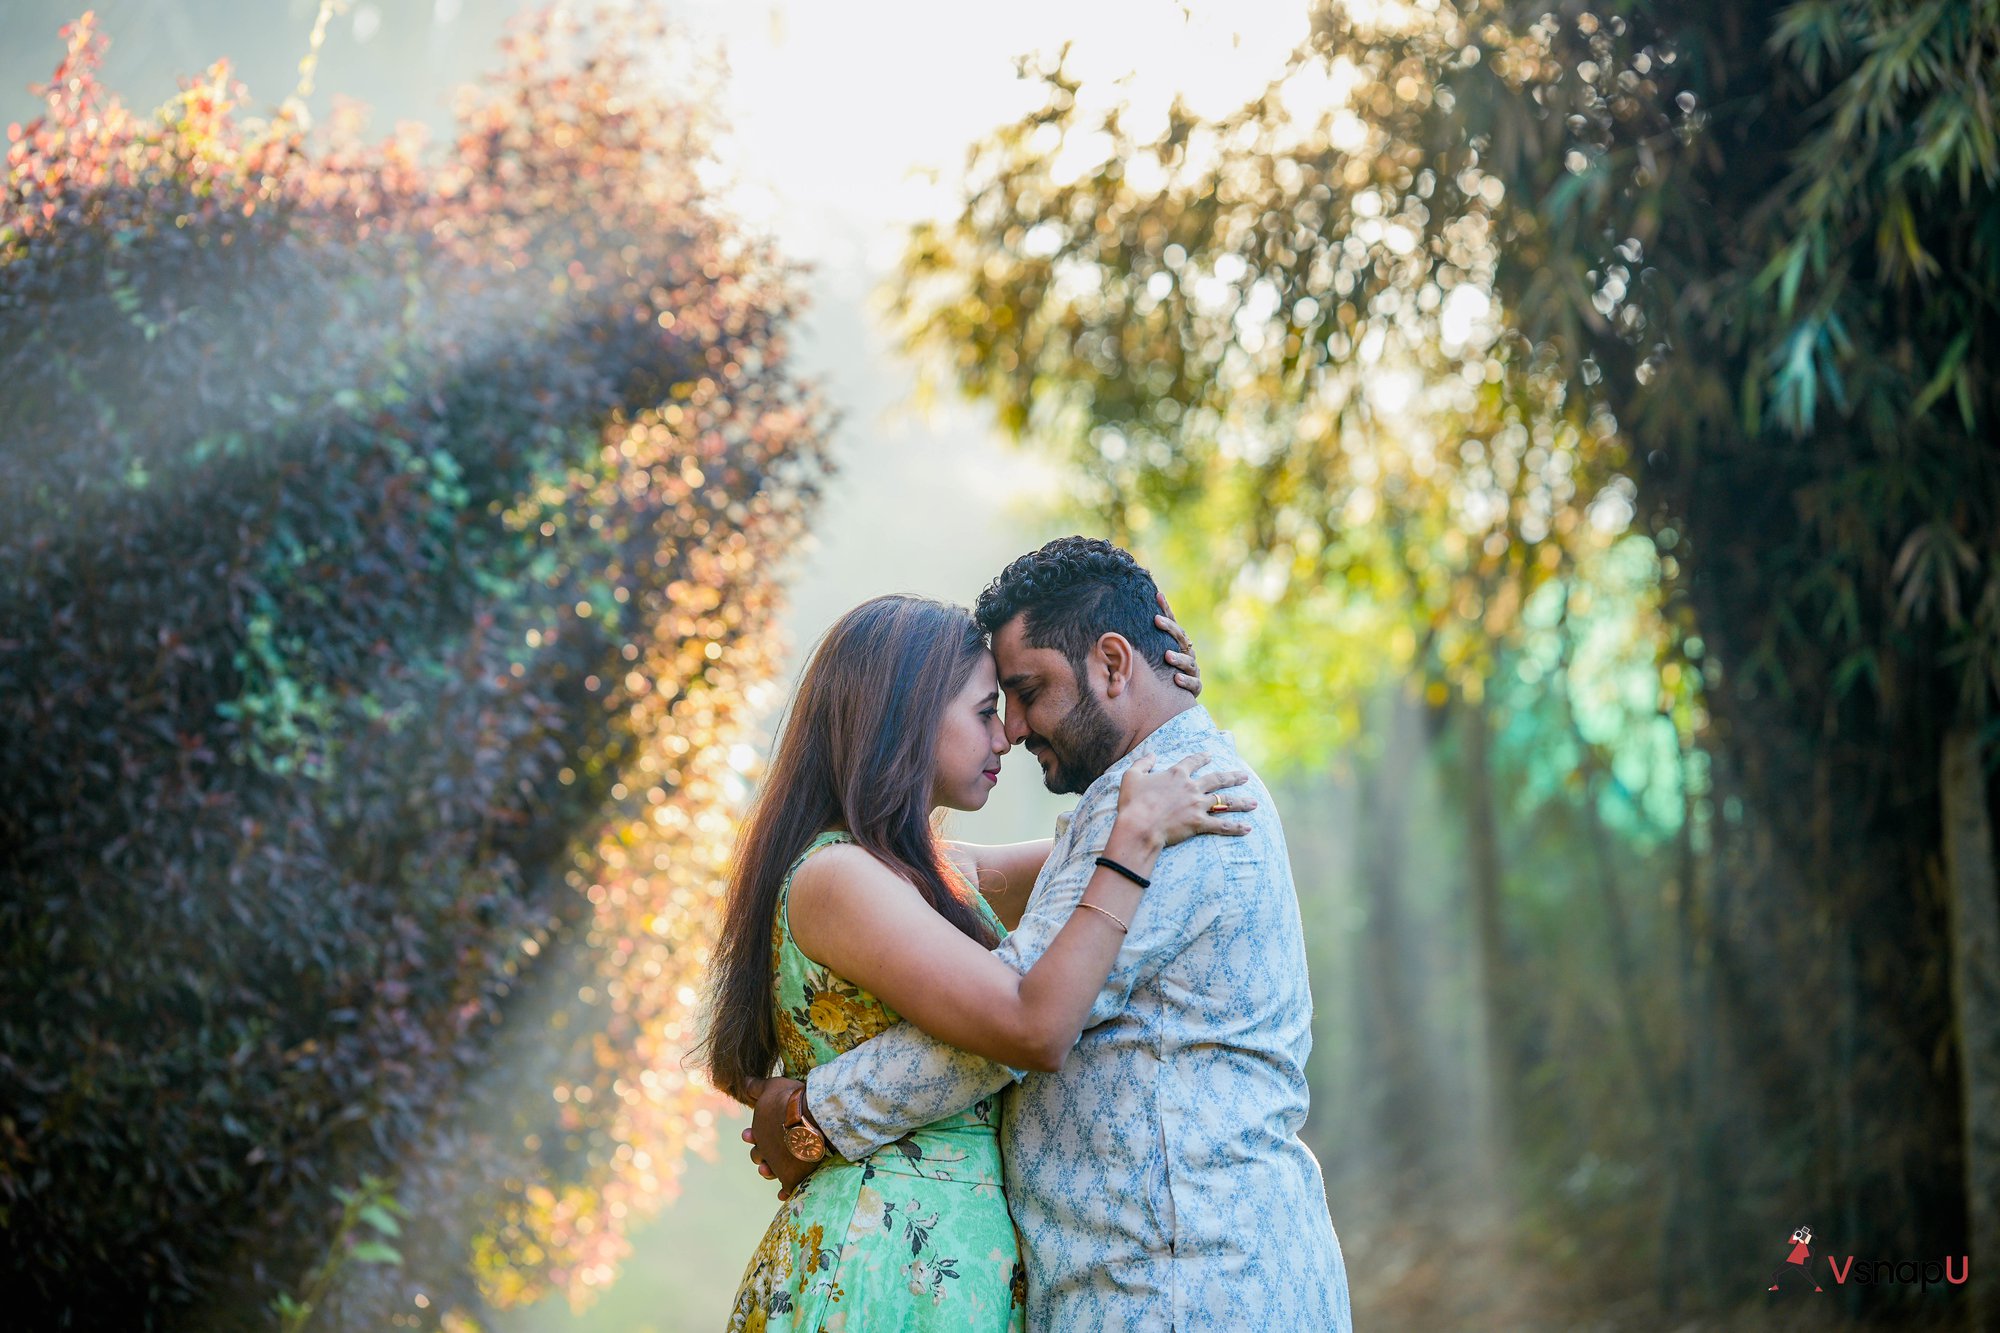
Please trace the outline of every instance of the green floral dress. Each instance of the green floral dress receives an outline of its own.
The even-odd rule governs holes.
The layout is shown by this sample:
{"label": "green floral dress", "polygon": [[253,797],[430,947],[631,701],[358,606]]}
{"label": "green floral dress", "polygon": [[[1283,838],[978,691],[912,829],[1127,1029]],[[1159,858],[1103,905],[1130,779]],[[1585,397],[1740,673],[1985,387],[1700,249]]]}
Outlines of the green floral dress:
{"label": "green floral dress", "polygon": [[[965,1111],[917,1130],[856,1163],[831,1154],[780,1209],[744,1273],[727,1326],[731,1333],[922,1333],[944,1329],[1023,1333],[1026,1278],[1004,1195],[997,1137],[998,1097],[990,1097]],[[828,832],[815,839],[792,867],[781,890],[773,932],[773,968],[785,1075],[796,1079],[900,1021],[882,1001],[807,958],[791,939],[787,908],[792,875],[808,856],[850,836]],[[984,916],[1004,934],[983,898],[974,895]]]}

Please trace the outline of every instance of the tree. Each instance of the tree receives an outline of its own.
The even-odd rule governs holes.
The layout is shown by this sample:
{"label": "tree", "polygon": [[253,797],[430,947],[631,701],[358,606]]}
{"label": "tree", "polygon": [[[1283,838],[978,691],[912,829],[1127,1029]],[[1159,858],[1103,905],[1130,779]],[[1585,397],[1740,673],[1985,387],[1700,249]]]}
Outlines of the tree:
{"label": "tree", "polygon": [[[1995,2],[1541,5],[1420,3],[1312,8],[1311,35],[1261,98],[1211,123],[1175,107],[1155,134],[1090,101],[1059,62],[1041,67],[1046,105],[974,147],[961,216],[913,235],[901,289],[912,339],[1008,426],[1072,460],[1104,520],[1139,543],[1200,542],[1221,599],[1240,599],[1264,572],[1295,608],[1371,599],[1381,587],[1380,534],[1429,522],[1436,539],[1392,544],[1421,642],[1462,666],[1512,631],[1494,616],[1587,560],[1589,532],[1636,524],[1655,546],[1661,593],[1659,679],[1689,734],[1797,861],[1773,865],[1762,891],[1809,914],[1818,943],[1784,926],[1794,1001],[1833,1023],[1832,1053],[1768,1055],[1812,1090],[1798,1113],[1778,1086],[1764,1103],[1774,1121],[1800,1120],[1813,1206],[1879,1245],[1927,1253],[1957,1246],[1968,1206],[1981,1252],[1996,1243],[1980,1201],[2000,1197],[1984,1104],[1958,1095],[1991,1081],[1991,984],[1962,980],[1958,1010],[1927,957],[1949,948],[1948,896],[1973,920],[1997,897],[1980,855],[1955,856],[1945,885],[1940,805],[1990,818],[1993,703],[2000,680],[2000,483],[1991,436],[2000,237],[1993,103],[2000,14]],[[1725,948],[1723,898],[1703,902],[1682,876],[1700,949]],[[1385,435],[1400,432],[1423,488],[1382,485]],[[1702,1227],[1718,1256],[1755,1230],[1740,1211]],[[1239,525],[1202,527],[1218,486],[1244,497]],[[1726,1006],[1753,1050],[1757,982]],[[1687,1151],[1709,1112],[1686,1107]]]}

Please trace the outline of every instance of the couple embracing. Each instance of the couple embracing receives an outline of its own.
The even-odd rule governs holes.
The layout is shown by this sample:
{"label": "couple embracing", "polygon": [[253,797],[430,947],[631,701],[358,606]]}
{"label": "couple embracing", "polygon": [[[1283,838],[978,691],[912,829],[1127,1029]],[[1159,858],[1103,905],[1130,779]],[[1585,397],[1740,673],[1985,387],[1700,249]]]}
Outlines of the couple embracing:
{"label": "couple embracing", "polygon": [[[769,774],[741,839],[717,961],[705,1058],[713,1082],[757,1109],[746,1140],[785,1201],[741,1280],[730,1330],[916,1330],[1349,1330],[1347,1283],[1316,1160],[1302,1143],[1311,1011],[1299,914],[1278,818],[1267,793],[1201,705],[1195,663],[1151,576],[1120,548],[1074,536],[1017,559],[983,592],[974,612],[914,598],[880,597],[845,615],[824,637],[797,688]],[[1015,743],[1038,758],[1049,790],[1081,795],[1050,841],[993,847],[944,842],[934,832],[937,809],[980,809]]]}

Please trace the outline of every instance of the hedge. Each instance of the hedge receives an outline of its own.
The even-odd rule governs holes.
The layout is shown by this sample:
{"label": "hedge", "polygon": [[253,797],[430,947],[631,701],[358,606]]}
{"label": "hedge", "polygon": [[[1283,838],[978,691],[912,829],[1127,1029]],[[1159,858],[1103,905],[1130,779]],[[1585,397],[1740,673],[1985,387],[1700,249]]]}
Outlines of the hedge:
{"label": "hedge", "polygon": [[[624,1223],[667,1192],[692,1090],[663,1058],[679,1035],[752,691],[774,661],[775,570],[802,533],[826,467],[823,412],[788,366],[795,274],[703,191],[707,118],[643,62],[672,39],[639,20],[542,18],[516,31],[499,72],[464,99],[451,143],[366,139],[353,122],[309,134],[295,106],[260,120],[219,65],[151,117],[128,111],[94,80],[102,41],[87,18],[70,28],[39,119],[10,129],[0,257],[0,661],[0,1281],[31,1326],[265,1327],[270,1303],[326,1257],[344,1188],[379,1169],[411,1182],[407,1266],[350,1288],[337,1320],[359,1327],[423,1318],[606,1280]],[[544,1058],[525,1113],[488,1115],[509,1028]],[[515,1002],[536,975],[589,981],[583,1022]]]}

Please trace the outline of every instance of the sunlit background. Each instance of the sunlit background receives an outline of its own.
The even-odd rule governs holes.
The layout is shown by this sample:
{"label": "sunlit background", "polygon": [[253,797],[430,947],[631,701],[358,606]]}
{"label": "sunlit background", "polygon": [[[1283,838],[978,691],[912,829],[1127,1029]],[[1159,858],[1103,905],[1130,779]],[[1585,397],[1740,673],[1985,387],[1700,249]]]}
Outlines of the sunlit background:
{"label": "sunlit background", "polygon": [[[1808,1307],[1765,1300],[1764,1281],[1800,1222],[1863,1260],[1999,1259],[2000,913],[1990,841],[2000,644],[2000,478],[1991,449],[1995,238],[1992,6],[1921,3],[1903,28],[1864,3],[1700,5],[1114,0],[969,8],[888,0],[538,7],[476,0],[109,0],[94,9],[104,60],[58,35],[75,4],[16,0],[0,12],[0,121],[13,129],[0,251],[0,397],[10,489],[30,515],[0,552],[8,1001],[0,1066],[0,1218],[15,1279],[53,1311],[94,1285],[162,1327],[713,1330],[777,1202],[735,1143],[740,1113],[683,1069],[730,839],[803,654],[843,610],[892,590],[968,603],[1010,557],[1064,531],[1110,534],[1151,564],[1197,639],[1211,707],[1280,794],[1310,951],[1317,1016],[1309,1126],[1366,1329],[1990,1327],[2000,1288],[1886,1281]],[[1044,837],[1063,806],[1016,754],[989,808],[949,826],[975,842]]]}
{"label": "sunlit background", "polygon": [[[1255,90],[1305,27],[1297,4],[1236,5],[1196,22],[1173,5],[1140,0],[1083,7],[1041,2],[973,12],[922,4],[672,4],[676,38],[726,61],[720,111],[727,135],[715,172],[731,208],[776,237],[783,254],[808,266],[796,364],[838,409],[837,469],[812,532],[789,562],[783,679],[790,680],[819,634],[845,609],[882,591],[912,592],[967,604],[1009,558],[1070,527],[1050,512],[1063,478],[1045,462],[1008,444],[983,410],[919,390],[916,370],[883,317],[882,286],[895,269],[909,225],[947,209],[966,147],[983,132],[1028,110],[1035,93],[1019,77],[1018,58],[1073,42],[1078,61],[1161,110],[1180,91],[1218,112]],[[746,1164],[731,1121],[688,1162],[677,1202],[633,1233],[633,1253],[606,1299],[577,1315],[556,1298],[508,1316],[499,1328],[687,1331],[720,1327],[741,1270],[776,1206],[772,1190]],[[408,119],[447,132],[453,91],[489,71],[509,19],[535,6],[498,0],[349,5],[330,25],[309,105],[324,120],[341,96],[365,105],[377,133]],[[318,0],[114,0],[93,7],[110,42],[102,78],[135,108],[162,102],[181,79],[227,57],[257,102],[274,103],[295,85]],[[8,7],[0,53],[0,121],[25,120],[39,108],[30,91],[54,65],[57,29],[81,12],[76,6],[28,0]],[[1064,802],[1044,792],[1031,759],[1011,756],[987,810],[953,824],[956,837],[1001,842],[1046,836]]]}

